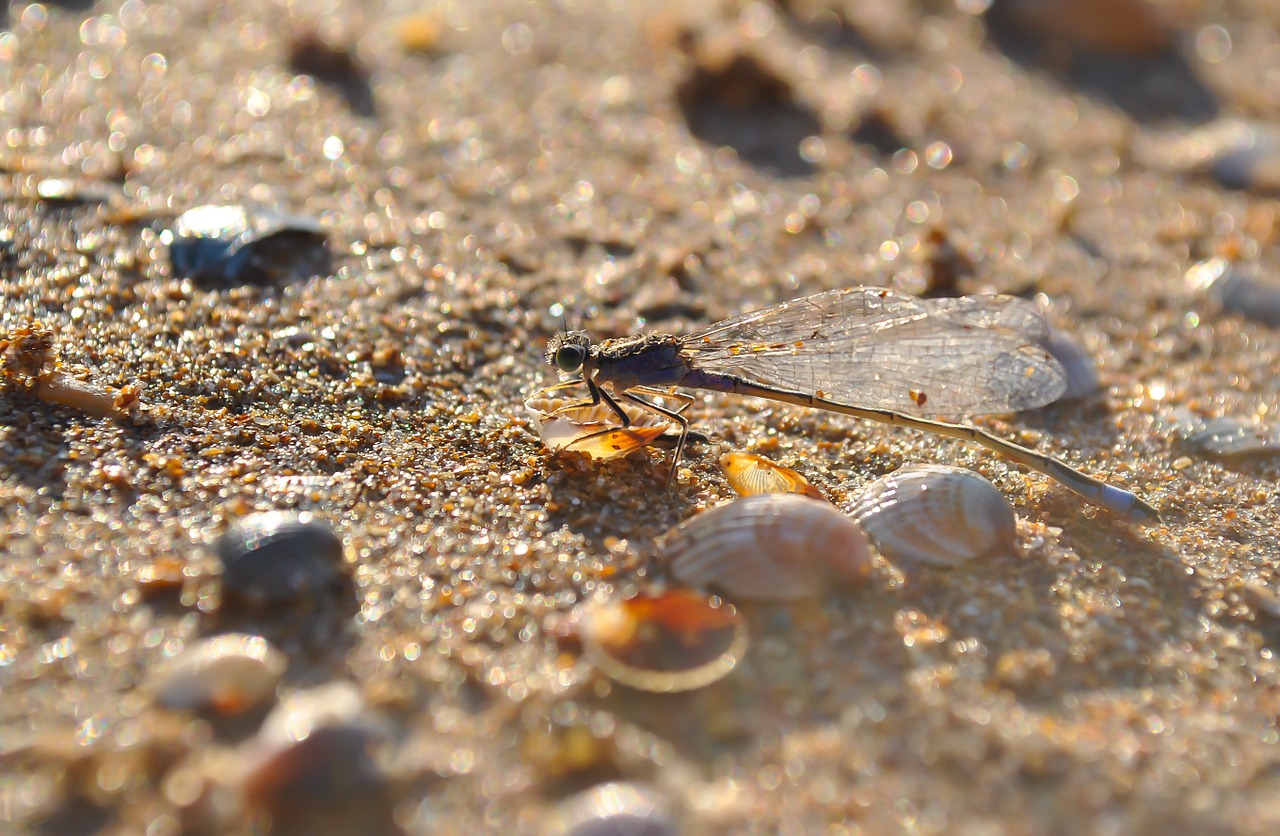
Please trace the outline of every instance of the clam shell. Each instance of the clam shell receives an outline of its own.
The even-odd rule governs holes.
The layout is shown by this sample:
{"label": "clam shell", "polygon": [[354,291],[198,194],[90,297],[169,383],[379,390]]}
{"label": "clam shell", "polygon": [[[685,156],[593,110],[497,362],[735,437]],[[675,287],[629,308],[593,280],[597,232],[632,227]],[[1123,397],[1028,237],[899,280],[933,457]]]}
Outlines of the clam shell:
{"label": "clam shell", "polygon": [[1003,549],[1013,551],[1016,532],[1014,511],[1002,493],[980,474],[966,469],[939,465],[922,465],[903,468],[870,484],[860,496],[852,514],[885,557],[910,563],[950,566]]}
{"label": "clam shell", "polygon": [[[652,443],[669,430],[675,428],[675,424],[648,410],[643,410],[624,404],[623,408],[633,422],[628,428],[618,427],[618,418],[613,411],[602,403],[595,406],[574,410],[569,414],[553,415],[555,410],[582,398],[551,397],[539,394],[525,401],[525,407],[534,421],[539,435],[547,449],[555,453],[566,451],[582,452],[597,460],[607,460],[619,457]],[[661,405],[670,407],[659,399],[655,399]]]}
{"label": "clam shell", "polygon": [[602,673],[617,682],[639,690],[666,693],[700,689],[723,678],[734,669],[746,649],[747,635],[744,621],[734,608],[692,589],[676,588],[663,591],[641,593],[631,598],[601,600],[588,604],[580,620],[580,635],[587,658]]}
{"label": "clam shell", "polygon": [[146,689],[159,705],[180,709],[209,710],[226,714],[240,713],[263,703],[273,696],[287,668],[287,657],[262,637],[248,634],[228,633],[200,641],[161,665],[147,682]]}
{"label": "clam shell", "polygon": [[776,493],[794,493],[817,499],[825,499],[821,492],[802,475],[796,471],[778,464],[763,456],[739,451],[731,451],[721,456],[719,464],[730,486],[741,496]]}
{"label": "clam shell", "polygon": [[796,600],[820,595],[834,584],[849,584],[865,580],[870,568],[869,546],[866,535],[854,521],[829,504],[793,494],[762,494],[738,499],[695,516],[665,536],[659,546],[659,559],[674,578],[692,586],[717,589],[731,598],[743,600]]}

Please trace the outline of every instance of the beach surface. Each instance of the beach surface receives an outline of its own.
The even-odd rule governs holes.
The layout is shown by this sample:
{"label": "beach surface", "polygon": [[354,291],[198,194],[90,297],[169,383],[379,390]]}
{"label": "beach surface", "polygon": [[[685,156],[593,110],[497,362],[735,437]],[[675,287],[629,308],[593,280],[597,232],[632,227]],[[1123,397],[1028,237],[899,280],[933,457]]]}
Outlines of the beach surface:
{"label": "beach surface", "polygon": [[[1280,17],[1264,2],[1118,4],[912,0],[735,1],[127,2],[10,3],[0,43],[0,830],[40,833],[542,833],[606,817],[598,787],[621,782],[635,818],[663,833],[1275,833],[1280,827],[1280,543],[1277,538],[1280,176]],[[543,348],[566,324],[605,339],[649,330],[687,335],[734,313],[853,284],[924,294],[1010,293],[1028,299],[1096,365],[1097,389],[1038,410],[972,419],[994,434],[1043,451],[1152,503],[1163,520],[1143,527],[1093,507],[1052,481],[965,443],[797,407],[697,392],[687,414],[700,433],[667,486],[670,451],[649,447],[607,462],[546,451],[523,401],[560,379]],[[684,693],[650,693],[613,681],[590,662],[574,617],[585,602],[655,589],[654,544],[676,525],[735,497],[716,462],[728,450],[757,452],[796,470],[844,511],[869,483],[908,464],[962,465],[990,478],[1018,513],[1016,544],[951,569],[915,567],[878,555],[864,584],[788,605],[734,600],[750,643],[725,679]],[[211,203],[299,217],[269,258],[223,275],[173,263],[174,231],[182,212]],[[267,510],[297,514],[342,542],[329,565],[307,552],[274,575],[234,576],[218,545],[231,527]],[[261,637],[243,668],[196,667],[194,696],[160,675],[204,641],[227,632]]]}

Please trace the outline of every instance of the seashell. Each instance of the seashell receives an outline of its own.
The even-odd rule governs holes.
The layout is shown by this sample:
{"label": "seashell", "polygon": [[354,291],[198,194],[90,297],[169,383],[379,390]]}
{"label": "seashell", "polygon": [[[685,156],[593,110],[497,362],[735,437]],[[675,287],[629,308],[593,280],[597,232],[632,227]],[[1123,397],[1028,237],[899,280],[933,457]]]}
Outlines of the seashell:
{"label": "seashell", "polygon": [[241,713],[264,703],[273,696],[287,668],[286,656],[265,639],[255,635],[228,633],[200,641],[163,663],[144,686],[158,704],[174,709],[209,710],[224,714]]}
{"label": "seashell", "polygon": [[674,836],[679,832],[676,819],[667,800],[653,788],[638,783],[614,782],[593,787],[566,800],[558,806],[544,832],[561,836]]}
{"label": "seashell", "polygon": [[[604,403],[575,410],[568,414],[553,415],[555,410],[582,398],[558,398],[539,394],[525,401],[525,407],[533,419],[544,445],[552,452],[572,451],[585,453],[595,459],[607,460],[619,457],[652,443],[677,426],[656,413],[626,404],[621,405],[633,423],[627,428],[618,427],[618,416]],[[674,404],[655,397],[655,403],[680,413],[687,404],[683,403]]]}
{"label": "seashell", "polygon": [[1099,390],[1100,384],[1096,365],[1092,356],[1069,333],[1051,327],[1049,336],[1040,343],[1059,363],[1066,373],[1067,381],[1066,388],[1057,400],[1062,401],[1081,399]]}
{"label": "seashell", "polygon": [[1280,283],[1267,283],[1239,269],[1222,257],[1215,257],[1198,263],[1187,271],[1185,280],[1192,289],[1205,293],[1224,312],[1238,314],[1248,320],[1271,327],[1280,327]]}
{"label": "seashell", "polygon": [[328,272],[329,262],[326,231],[318,222],[310,218],[278,214],[267,210],[254,210],[238,205],[209,205],[191,209],[178,217],[173,228],[161,236],[167,245],[174,274],[212,283],[272,283],[292,278],[303,278]]}
{"label": "seashell", "polygon": [[817,499],[825,499],[822,493],[801,474],[789,468],[780,465],[763,456],[739,451],[731,451],[721,456],[719,464],[730,486],[741,496],[771,493],[794,493]]}
{"label": "seashell", "polygon": [[1227,416],[1206,419],[1196,416],[1186,408],[1175,409],[1162,423],[1164,427],[1172,430],[1184,444],[1198,452],[1222,459],[1241,459],[1280,455],[1280,429],[1256,419],[1246,419]]}
{"label": "seashell", "polygon": [[885,557],[910,563],[950,566],[999,550],[1013,550],[1016,532],[1014,511],[1002,493],[980,474],[966,469],[939,465],[917,465],[903,468],[871,483],[860,496],[852,514]]}
{"label": "seashell", "polygon": [[1181,134],[1160,136],[1135,146],[1135,154],[1141,162],[1155,167],[1178,172],[1196,172],[1208,174],[1226,188],[1270,192],[1280,191],[1280,125],[1225,118]]}
{"label": "seashell", "polygon": [[747,645],[747,632],[742,618],[733,607],[689,588],[676,588],[664,591],[641,593],[627,599],[605,599],[588,604],[580,619],[580,634],[587,659],[602,673],[620,683],[639,690],[663,693],[696,690],[722,679],[735,668]]}
{"label": "seashell", "polygon": [[764,494],[740,498],[697,515],[664,536],[659,545],[659,560],[680,583],[703,588],[714,588],[735,599],[784,601],[819,596],[835,585],[848,585],[866,580],[870,567],[869,544],[863,530],[850,518],[827,503],[792,494]]}
{"label": "seashell", "polygon": [[340,580],[345,561],[342,540],[324,523],[309,513],[266,512],[249,516],[233,525],[218,539],[216,550],[222,565],[222,593],[224,599],[257,607],[295,603],[334,588]]}
{"label": "seashell", "polygon": [[249,807],[267,812],[272,818],[272,832],[323,833],[396,833],[391,823],[392,801],[389,794],[389,784],[373,757],[375,748],[390,738],[385,720],[370,711],[357,686],[348,682],[334,682],[288,696],[268,715],[258,733],[239,749],[238,778]]}

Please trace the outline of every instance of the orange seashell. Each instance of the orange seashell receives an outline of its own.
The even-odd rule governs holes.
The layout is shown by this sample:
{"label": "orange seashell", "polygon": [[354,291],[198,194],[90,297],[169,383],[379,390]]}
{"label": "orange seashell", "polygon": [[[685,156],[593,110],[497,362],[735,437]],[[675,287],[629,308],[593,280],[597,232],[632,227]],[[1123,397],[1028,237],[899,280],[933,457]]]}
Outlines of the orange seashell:
{"label": "orange seashell", "polygon": [[581,621],[580,633],[587,658],[606,676],[629,687],[652,692],[677,692],[698,689],[720,680],[735,668],[747,645],[745,622],[733,607],[689,588],[674,588],[666,591],[641,593],[631,598],[604,600],[588,604]]}
{"label": "orange seashell", "polygon": [[597,460],[607,460],[620,457],[651,444],[665,433],[676,428],[675,422],[666,420],[655,413],[624,404],[623,408],[633,422],[629,427],[620,427],[617,415],[603,403],[571,410],[557,415],[556,410],[582,398],[557,398],[539,394],[525,401],[525,407],[535,421],[538,433],[547,449],[555,453],[567,451],[582,452]]}
{"label": "orange seashell", "polygon": [[817,499],[825,499],[824,495],[801,474],[760,455],[738,451],[733,451],[723,454],[719,461],[723,473],[732,488],[741,496],[750,496],[759,494],[794,493]]}

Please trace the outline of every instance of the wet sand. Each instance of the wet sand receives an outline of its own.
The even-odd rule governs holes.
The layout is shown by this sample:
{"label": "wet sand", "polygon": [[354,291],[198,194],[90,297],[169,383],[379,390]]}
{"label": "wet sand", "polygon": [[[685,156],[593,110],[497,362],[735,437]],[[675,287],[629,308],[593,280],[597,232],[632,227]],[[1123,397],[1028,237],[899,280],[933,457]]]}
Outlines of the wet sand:
{"label": "wet sand", "polygon": [[[642,783],[665,801],[685,832],[1264,833],[1280,827],[1280,695],[1275,458],[1216,458],[1178,439],[1174,411],[1276,420],[1280,331],[1222,308],[1185,276],[1197,262],[1221,256],[1275,283],[1279,204],[1259,188],[1230,190],[1202,172],[1154,167],[1143,153],[1217,117],[1275,114],[1277,22],[1182,2],[1174,39],[1105,56],[965,3],[862,3],[841,22],[836,3],[431,3],[130,3],[12,5],[0,40],[1,332],[7,341],[0,381],[0,820],[18,832],[234,832],[272,820],[278,832],[540,832],[575,794],[610,780]],[[766,402],[701,396],[689,414],[711,443],[694,446],[667,491],[664,452],[647,449],[607,464],[546,453],[522,402],[557,378],[541,351],[565,320],[603,338],[649,329],[685,333],[745,309],[855,283],[926,292],[945,279],[961,292],[1026,296],[1097,359],[1102,390],[1077,401],[976,422],[1142,495],[1164,519],[1143,529],[1090,507],[1051,481],[959,443]],[[908,569],[878,558],[867,587],[792,606],[742,604],[752,646],[726,680],[683,695],[643,694],[595,674],[562,619],[586,598],[640,588],[655,537],[733,495],[715,463],[725,450],[753,450],[798,470],[843,509],[865,484],[910,462],[970,466],[1000,486],[1019,515],[1019,550],[950,569]],[[340,731],[264,777],[252,758],[270,703],[235,717],[158,706],[147,677],[199,639],[234,630],[267,637],[289,660],[279,697],[346,682]],[[268,282],[195,280],[173,273],[164,235],[179,212],[206,203],[258,205],[317,218],[330,234],[329,274]],[[344,539],[346,578],[336,590],[265,608],[237,605],[222,590],[214,541],[235,520],[269,509],[311,511]],[[34,381],[53,370],[101,395],[59,404],[40,397]],[[48,178],[72,179],[78,197],[48,197]]]}

